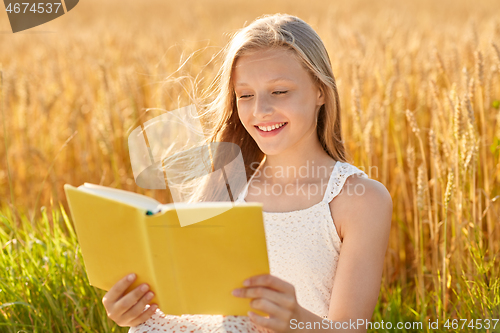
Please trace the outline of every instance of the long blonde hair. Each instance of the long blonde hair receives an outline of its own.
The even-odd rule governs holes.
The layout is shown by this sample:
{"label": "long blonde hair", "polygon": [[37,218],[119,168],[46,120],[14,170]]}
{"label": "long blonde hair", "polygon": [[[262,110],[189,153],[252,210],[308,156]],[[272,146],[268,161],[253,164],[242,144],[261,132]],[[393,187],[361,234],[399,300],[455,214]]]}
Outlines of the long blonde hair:
{"label": "long blonde hair", "polygon": [[285,48],[294,51],[298,58],[309,72],[325,96],[325,104],[321,107],[318,115],[317,128],[318,138],[327,155],[338,161],[346,162],[345,149],[342,138],[339,96],[329,57],[323,42],[310,25],[295,16],[283,14],[261,16],[250,24],[235,33],[224,50],[224,61],[215,79],[209,89],[211,94],[215,94],[214,100],[206,104],[202,113],[203,123],[208,124],[207,142],[231,142],[240,146],[248,179],[255,168],[251,167],[253,163],[262,161],[264,154],[250,135],[243,126],[238,116],[236,101],[232,79],[232,75],[235,63],[245,52],[268,48]]}

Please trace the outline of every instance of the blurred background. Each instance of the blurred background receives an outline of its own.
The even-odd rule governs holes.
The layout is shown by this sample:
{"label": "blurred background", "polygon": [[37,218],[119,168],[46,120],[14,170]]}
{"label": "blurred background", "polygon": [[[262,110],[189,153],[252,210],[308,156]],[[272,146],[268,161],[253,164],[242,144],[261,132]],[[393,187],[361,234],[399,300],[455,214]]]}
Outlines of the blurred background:
{"label": "blurred background", "polygon": [[[500,194],[500,1],[362,0],[340,1],[178,1],[82,0],[70,13],[43,25],[13,35],[2,5],[0,12],[0,129],[0,282],[0,331],[15,332],[19,329],[53,332],[84,331],[90,332],[121,331],[107,319],[101,302],[102,292],[88,285],[63,190],[65,182],[75,186],[88,182],[146,194],[165,204],[170,201],[166,190],[145,190],[135,185],[127,147],[128,134],[142,122],[191,103],[193,97],[209,86],[221,62],[218,53],[232,34],[261,15],[281,12],[300,16],[318,32],[329,52],[341,99],[343,133],[350,162],[387,187],[392,196],[394,207],[390,242],[386,257],[382,288],[373,321],[422,321],[466,318],[470,320],[500,317],[500,211],[498,199]],[[468,331],[485,331],[486,327],[473,326]],[[487,332],[500,331],[500,324],[492,326]]]}

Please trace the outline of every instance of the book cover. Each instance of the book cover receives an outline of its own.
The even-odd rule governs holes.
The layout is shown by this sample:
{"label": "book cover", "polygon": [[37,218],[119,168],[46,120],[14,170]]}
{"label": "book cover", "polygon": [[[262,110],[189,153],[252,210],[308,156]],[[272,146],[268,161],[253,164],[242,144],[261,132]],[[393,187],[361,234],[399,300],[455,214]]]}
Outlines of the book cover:
{"label": "book cover", "polygon": [[[149,304],[156,303],[162,312],[173,315],[196,314],[247,315],[247,311],[251,310],[263,315],[268,315],[249,307],[250,300],[234,297],[231,291],[242,286],[243,281],[251,276],[270,273],[261,203],[208,202],[185,205],[162,205],[155,200],[139,194],[110,188],[100,189],[98,185],[87,184],[96,187],[94,193],[67,184],[63,187],[67,197],[90,284],[107,291],[120,279],[132,272],[137,273],[137,279],[127,292],[144,283],[148,283],[155,296]],[[201,221],[183,226],[179,222],[178,213],[196,216],[211,216]],[[153,215],[146,215],[146,210],[160,208],[160,212]]]}

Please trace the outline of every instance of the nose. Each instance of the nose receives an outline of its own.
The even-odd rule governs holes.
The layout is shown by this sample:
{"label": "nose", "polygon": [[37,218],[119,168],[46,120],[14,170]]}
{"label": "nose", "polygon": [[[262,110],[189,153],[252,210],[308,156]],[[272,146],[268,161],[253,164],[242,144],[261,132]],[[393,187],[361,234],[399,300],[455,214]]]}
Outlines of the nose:
{"label": "nose", "polygon": [[265,118],[271,115],[274,111],[274,107],[269,99],[269,97],[264,94],[261,94],[257,95],[256,93],[255,98],[255,102],[254,106],[253,115],[256,118]]}

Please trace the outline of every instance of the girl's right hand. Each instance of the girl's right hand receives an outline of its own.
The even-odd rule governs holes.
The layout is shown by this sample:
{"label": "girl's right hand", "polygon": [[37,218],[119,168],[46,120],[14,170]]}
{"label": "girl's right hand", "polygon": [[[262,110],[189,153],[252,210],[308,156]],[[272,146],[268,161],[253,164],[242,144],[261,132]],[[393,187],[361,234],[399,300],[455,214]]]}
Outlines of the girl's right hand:
{"label": "girl's right hand", "polygon": [[107,313],[107,316],[121,327],[134,327],[148,320],[153,315],[157,308],[156,304],[151,305],[148,309],[144,311],[145,307],[154,295],[152,291],[148,292],[149,288],[148,284],[142,284],[130,292],[125,295],[123,295],[127,288],[133,283],[136,278],[136,274],[130,274],[118,281],[104,296],[102,301]]}

